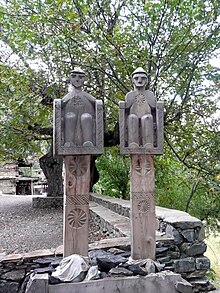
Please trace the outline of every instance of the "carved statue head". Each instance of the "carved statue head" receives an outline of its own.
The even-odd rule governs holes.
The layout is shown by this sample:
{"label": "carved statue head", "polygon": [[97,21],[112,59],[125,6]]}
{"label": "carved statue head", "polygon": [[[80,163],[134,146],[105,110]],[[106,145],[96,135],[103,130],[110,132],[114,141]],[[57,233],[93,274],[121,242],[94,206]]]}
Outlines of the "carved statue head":
{"label": "carved statue head", "polygon": [[80,68],[75,68],[72,72],[71,70],[70,77],[70,81],[73,87],[75,87],[77,89],[81,89],[82,85],[83,86],[85,79],[85,72]]}
{"label": "carved statue head", "polygon": [[134,85],[134,87],[138,89],[145,88],[146,85],[148,81],[148,79],[147,72],[142,68],[140,67],[136,69],[132,74],[132,81]]}

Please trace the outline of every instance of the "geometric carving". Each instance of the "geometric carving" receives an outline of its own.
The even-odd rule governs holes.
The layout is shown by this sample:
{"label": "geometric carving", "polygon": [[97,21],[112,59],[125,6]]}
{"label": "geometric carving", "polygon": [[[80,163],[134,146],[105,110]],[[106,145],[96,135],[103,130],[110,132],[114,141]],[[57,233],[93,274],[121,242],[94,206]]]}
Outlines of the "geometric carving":
{"label": "geometric carving", "polygon": [[66,196],[66,203],[64,204],[69,205],[88,205],[89,203],[89,197],[90,195],[88,194],[80,195],[76,194],[78,195],[70,196]]}
{"label": "geometric carving", "polygon": [[[137,206],[139,212],[141,213],[145,213],[149,212],[152,205],[152,198],[154,198],[154,194],[153,193],[137,192],[132,192],[132,195],[133,201]],[[154,203],[154,200],[153,201]]]}
{"label": "geometric carving", "polygon": [[86,158],[83,156],[72,156],[68,166],[69,166],[69,171],[72,175],[77,176],[75,177],[81,176],[87,172],[88,166]]}
{"label": "geometric carving", "polygon": [[[141,161],[140,162],[140,158],[139,156],[135,162],[134,161],[134,166],[133,166],[136,173],[141,176],[141,175],[143,171],[143,165]],[[143,175],[147,175],[149,172],[153,170],[151,166],[151,162],[150,164],[149,160],[146,160],[145,169]]]}
{"label": "geometric carving", "polygon": [[142,213],[147,213],[150,209],[150,202],[149,204],[148,200],[141,200],[140,202],[139,200],[138,206],[137,204],[139,212]]}
{"label": "geometric carving", "polygon": [[69,224],[72,228],[76,229],[80,228],[85,225],[87,220],[87,216],[83,209],[77,208],[76,208],[71,211],[70,212],[67,217],[67,220]]}

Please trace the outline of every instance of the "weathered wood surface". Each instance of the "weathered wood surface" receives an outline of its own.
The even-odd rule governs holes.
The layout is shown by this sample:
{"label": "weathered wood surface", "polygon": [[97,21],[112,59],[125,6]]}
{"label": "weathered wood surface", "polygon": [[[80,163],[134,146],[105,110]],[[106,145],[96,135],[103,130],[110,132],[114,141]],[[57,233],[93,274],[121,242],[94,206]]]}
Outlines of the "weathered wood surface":
{"label": "weathered wood surface", "polygon": [[90,167],[91,155],[79,155],[75,156],[65,156],[64,160],[65,164],[65,179],[64,214],[64,257],[68,256],[72,254],[77,254],[87,256],[88,252],[88,240],[89,218],[89,198],[90,176]]}
{"label": "weathered wood surface", "polygon": [[131,257],[134,259],[147,259],[145,258],[155,259],[156,237],[155,197],[154,196],[155,192],[154,169],[153,155],[131,155],[131,223]]}

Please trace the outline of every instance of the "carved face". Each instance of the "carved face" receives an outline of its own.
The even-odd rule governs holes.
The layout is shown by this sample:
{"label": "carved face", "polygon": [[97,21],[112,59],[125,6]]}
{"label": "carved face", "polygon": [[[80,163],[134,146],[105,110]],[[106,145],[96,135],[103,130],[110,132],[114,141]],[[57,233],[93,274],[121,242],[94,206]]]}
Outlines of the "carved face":
{"label": "carved face", "polygon": [[78,89],[79,89],[83,86],[85,79],[85,75],[81,73],[73,73],[75,72],[71,73],[70,77],[70,81],[73,86]]}
{"label": "carved face", "polygon": [[148,79],[147,80],[147,75],[143,73],[136,73],[135,75],[134,73],[132,80],[135,87],[136,88],[144,88],[147,83]]}

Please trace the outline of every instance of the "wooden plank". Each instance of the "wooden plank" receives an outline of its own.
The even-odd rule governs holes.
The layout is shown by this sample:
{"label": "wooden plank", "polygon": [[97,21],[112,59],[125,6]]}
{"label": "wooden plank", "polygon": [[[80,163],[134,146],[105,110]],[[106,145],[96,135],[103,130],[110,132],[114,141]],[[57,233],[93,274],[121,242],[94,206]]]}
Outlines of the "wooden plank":
{"label": "wooden plank", "polygon": [[156,240],[156,228],[155,205],[155,200],[154,196],[155,192],[154,169],[153,155],[131,155],[131,257],[134,259],[147,259],[145,258],[155,259]]}
{"label": "wooden plank", "polygon": [[90,167],[91,155],[79,155],[75,156],[64,156],[65,170],[65,179],[64,214],[64,257],[68,256],[72,254],[77,254],[87,256],[88,254],[88,240],[89,218],[89,198],[90,176]]}

